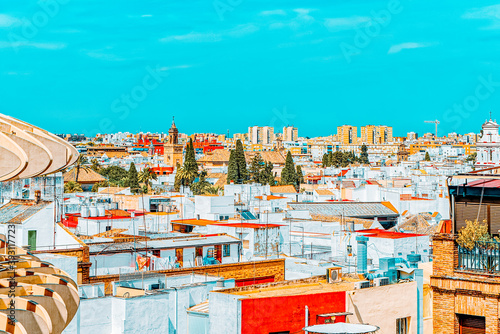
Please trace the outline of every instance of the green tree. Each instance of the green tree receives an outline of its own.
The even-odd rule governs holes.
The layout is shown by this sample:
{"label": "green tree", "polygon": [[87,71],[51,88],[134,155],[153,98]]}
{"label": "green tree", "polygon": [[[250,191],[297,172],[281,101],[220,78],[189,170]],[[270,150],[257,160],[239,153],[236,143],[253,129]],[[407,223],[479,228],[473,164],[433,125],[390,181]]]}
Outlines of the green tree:
{"label": "green tree", "polygon": [[157,180],[157,175],[151,168],[147,167],[140,172],[138,176],[139,182],[143,184],[149,190],[145,192],[148,193],[152,185],[152,180]]}
{"label": "green tree", "polygon": [[248,179],[248,173],[246,165],[246,161],[243,146],[240,140],[237,140],[235,150],[230,152],[230,156],[228,168],[228,184],[232,181],[236,184],[240,184],[245,183]]}
{"label": "green tree", "polygon": [[327,167],[335,166],[334,165],[334,154],[331,150],[328,154],[328,158],[327,160],[328,162]]}
{"label": "green tree", "polygon": [[424,160],[427,161],[431,161],[431,159],[429,153],[430,152],[426,152]]}
{"label": "green tree", "polygon": [[359,159],[359,162],[362,164],[369,164],[370,162],[369,163],[368,153],[368,149],[367,145],[363,144],[361,147],[361,151]]}
{"label": "green tree", "polygon": [[235,158],[235,152],[236,151],[232,150],[230,152],[230,156],[228,166],[227,183],[230,184],[232,180],[235,184],[238,179],[238,165]]}
{"label": "green tree", "polygon": [[97,159],[93,158],[91,161],[91,166],[90,168],[95,172],[100,173],[101,168],[102,168]]}
{"label": "green tree", "polygon": [[190,187],[198,175],[198,164],[195,157],[195,153],[193,143],[191,138],[186,147],[186,151],[184,157],[184,162],[182,166],[177,168],[174,185],[175,190],[179,191],[181,185],[186,187]]}
{"label": "green tree", "polygon": [[131,192],[134,193],[139,193],[140,191],[138,175],[137,170],[134,163],[132,162],[131,161],[127,175],[127,178],[125,184],[126,186],[131,188]]}
{"label": "green tree", "polygon": [[100,181],[102,182],[95,183],[92,187],[91,191],[94,192],[98,192],[99,188],[109,187],[110,185],[108,181]]}
{"label": "green tree", "polygon": [[83,192],[81,185],[77,182],[73,181],[68,181],[64,186],[64,192],[67,193]]}
{"label": "green tree", "polygon": [[477,158],[477,154],[476,152],[471,154],[466,158],[466,161],[469,162],[475,163]]}
{"label": "green tree", "polygon": [[261,171],[260,176],[260,182],[263,186],[268,184],[273,187],[276,183],[275,177],[273,171],[273,165],[271,162],[267,162]]}
{"label": "green tree", "polygon": [[186,147],[186,151],[184,159],[184,164],[185,168],[186,168],[193,171],[198,172],[198,165],[196,160],[194,146],[191,138],[190,140]]}
{"label": "green tree", "polygon": [[264,162],[259,152],[255,154],[251,162],[249,170],[249,176],[251,181],[256,182],[256,183],[260,181],[260,173],[264,164]]}
{"label": "green tree", "polygon": [[80,154],[76,162],[75,163],[74,168],[76,168],[76,174],[75,181],[77,182],[79,179],[79,175],[81,170],[85,170],[88,171],[89,169],[89,167],[85,165],[88,164],[88,160],[86,156],[82,154]]}
{"label": "green tree", "polygon": [[291,153],[288,151],[285,163],[285,165],[281,173],[281,179],[280,184],[285,185],[292,185],[296,186],[297,182],[297,176],[295,167]]}
{"label": "green tree", "polygon": [[488,230],[488,226],[486,222],[478,222],[477,220],[473,221],[466,220],[466,226],[461,228],[458,232],[457,242],[460,246],[468,248],[470,250],[475,247],[477,242],[488,242],[499,241],[499,239],[490,235]]}
{"label": "green tree", "polygon": [[301,166],[299,164],[296,168],[297,184],[299,185],[304,183],[304,177]]}
{"label": "green tree", "polygon": [[103,168],[100,170],[100,174],[106,177],[111,185],[113,186],[121,185],[121,181],[126,178],[128,174],[126,169],[123,168],[118,166],[108,166],[110,167]]}
{"label": "green tree", "polygon": [[332,152],[331,162],[331,166],[337,167],[337,168],[341,166],[343,162],[343,154],[341,151],[337,151],[333,153]]}
{"label": "green tree", "polygon": [[329,155],[326,153],[325,153],[322,158],[322,167],[324,168],[329,167]]}

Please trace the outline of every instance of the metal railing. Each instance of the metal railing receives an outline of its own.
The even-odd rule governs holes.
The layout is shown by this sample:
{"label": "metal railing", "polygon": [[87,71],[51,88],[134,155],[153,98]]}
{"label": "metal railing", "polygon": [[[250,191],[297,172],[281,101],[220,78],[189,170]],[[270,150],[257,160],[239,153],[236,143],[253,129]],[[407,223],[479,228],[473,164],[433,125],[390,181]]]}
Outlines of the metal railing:
{"label": "metal railing", "polygon": [[475,247],[471,249],[457,244],[458,250],[458,270],[473,271],[492,273],[500,273],[500,243],[496,242],[476,242]]}

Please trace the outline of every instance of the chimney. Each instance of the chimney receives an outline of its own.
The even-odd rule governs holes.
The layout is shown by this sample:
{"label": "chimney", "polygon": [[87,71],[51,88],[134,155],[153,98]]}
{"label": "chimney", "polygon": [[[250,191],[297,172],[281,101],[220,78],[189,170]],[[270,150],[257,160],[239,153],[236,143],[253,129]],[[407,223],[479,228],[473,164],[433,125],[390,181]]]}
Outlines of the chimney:
{"label": "chimney", "polygon": [[35,204],[38,204],[41,198],[41,192],[40,190],[36,190],[34,196],[35,194]]}

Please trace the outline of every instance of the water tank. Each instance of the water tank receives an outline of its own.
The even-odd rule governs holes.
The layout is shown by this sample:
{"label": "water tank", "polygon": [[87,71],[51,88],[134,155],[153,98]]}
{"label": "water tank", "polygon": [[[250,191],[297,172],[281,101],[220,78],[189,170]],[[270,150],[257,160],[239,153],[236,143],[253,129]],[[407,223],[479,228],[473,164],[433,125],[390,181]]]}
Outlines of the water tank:
{"label": "water tank", "polygon": [[356,237],[357,245],[357,258],[358,256],[357,265],[357,270],[359,274],[363,274],[367,273],[367,245],[368,237],[362,236],[358,236]]}
{"label": "water tank", "polygon": [[81,217],[85,218],[88,217],[89,217],[89,211],[88,207],[84,206],[82,206],[81,209],[80,214],[81,212]]}
{"label": "water tank", "polygon": [[98,206],[97,209],[98,217],[104,217],[105,215],[105,207],[103,206]]}
{"label": "water tank", "polygon": [[92,205],[89,209],[90,217],[97,217],[97,207],[93,206]]}

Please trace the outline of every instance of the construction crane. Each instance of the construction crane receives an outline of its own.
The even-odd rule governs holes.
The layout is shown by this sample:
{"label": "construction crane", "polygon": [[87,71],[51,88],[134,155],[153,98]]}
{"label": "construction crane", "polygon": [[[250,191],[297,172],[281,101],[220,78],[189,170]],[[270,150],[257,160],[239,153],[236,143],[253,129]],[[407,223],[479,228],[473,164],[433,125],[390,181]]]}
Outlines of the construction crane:
{"label": "construction crane", "polygon": [[439,124],[441,123],[437,120],[433,120],[435,121],[423,121],[426,123],[434,123],[435,125],[435,137],[438,138],[437,133],[438,128],[438,124]]}

